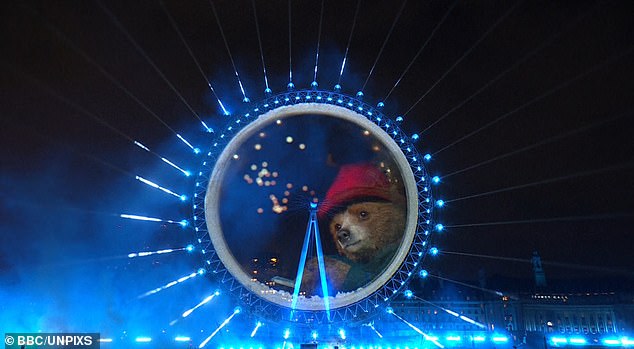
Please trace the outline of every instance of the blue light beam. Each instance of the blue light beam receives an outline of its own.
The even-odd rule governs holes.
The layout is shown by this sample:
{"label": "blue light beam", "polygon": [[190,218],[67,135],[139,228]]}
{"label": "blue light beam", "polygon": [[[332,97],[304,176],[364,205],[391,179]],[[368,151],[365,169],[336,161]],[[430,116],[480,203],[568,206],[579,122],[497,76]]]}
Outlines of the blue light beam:
{"label": "blue light beam", "polygon": [[262,44],[257,13],[255,0],[252,0],[252,4],[255,22],[257,36],[258,38],[259,48],[262,65],[265,85],[265,93],[270,93],[272,92],[270,88],[269,88],[267,75],[266,68],[263,51]]}
{"label": "blue light beam", "polygon": [[508,342],[508,337],[504,336],[495,336],[491,338],[494,343],[504,343]]}
{"label": "blue light beam", "polygon": [[173,84],[166,76],[163,72],[149,56],[148,54],[138,43],[132,36],[130,33],[109,9],[105,7],[105,5],[100,2],[96,2],[99,6],[110,18],[117,27],[126,37],[135,48],[136,48],[137,52],[143,56],[147,62],[163,80],[177,96],[181,101],[198,120],[204,123],[198,114],[186,100]]}
{"label": "blue light beam", "polygon": [[449,314],[462,320],[469,323],[481,328],[485,329],[486,327],[485,325],[474,320],[449,309],[443,307],[437,304],[421,298],[412,293],[408,296],[407,294],[404,295],[408,298],[414,298],[438,308]]}
{"label": "blue light beam", "polygon": [[349,50],[350,46],[357,20],[360,6],[361,4],[361,0],[358,0],[353,19],[348,41],[342,62],[338,80],[337,85],[338,86],[340,86],[342,77],[346,63]]}
{"label": "blue light beam", "polygon": [[181,172],[186,176],[190,176],[192,172],[183,169],[169,160],[159,155],[148,148],[148,147],[141,143],[135,140],[134,144],[140,148],[156,156],[169,165]]}
{"label": "blue light beam", "polygon": [[166,163],[172,167],[176,169],[188,177],[191,175],[191,172],[183,169],[169,160],[163,157],[160,157],[162,161]]}
{"label": "blue light beam", "polygon": [[262,323],[258,321],[256,324],[255,328],[253,330],[250,335],[251,338],[253,338],[256,334],[259,328],[263,325]]}
{"label": "blue light beam", "polygon": [[383,335],[375,328],[374,323],[375,322],[371,322],[366,325],[371,328],[375,333],[378,337],[382,339],[383,337]]}
{"label": "blue light beam", "polygon": [[[206,82],[210,89],[210,90],[217,100],[220,106],[224,110],[225,115],[229,115],[225,109],[223,105],[215,91],[202,68],[198,60],[195,56],[191,48],[185,39],[176,22],[162,2],[159,2],[164,11],[171,23],[173,28],[177,33],[182,43],[183,43],[198,69],[201,75]],[[200,120],[204,127],[206,128],[207,132],[211,132],[211,128],[208,127],[204,122],[205,121]]]}
{"label": "blue light beam", "polygon": [[148,152],[151,152],[149,148],[139,142],[135,140],[134,143],[136,145],[142,149]]}
{"label": "blue light beam", "polygon": [[198,347],[198,348],[202,348],[206,346],[211,339],[223,328],[232,320],[234,316],[240,313],[239,309],[234,309],[234,312],[228,317],[206,338]]}
{"label": "blue light beam", "polygon": [[320,46],[322,27],[323,22],[324,6],[324,0],[322,0],[321,6],[320,17],[318,32],[318,36],[316,50],[315,62],[314,71],[314,76],[313,81],[310,86],[317,87],[317,78],[318,68],[319,56]]}
{"label": "blue light beam", "polygon": [[211,295],[207,297],[195,306],[186,311],[181,314],[182,318],[185,318],[195,311],[197,309],[201,307],[209,302],[214,298],[220,294],[220,293],[221,292],[217,291]]}
{"label": "blue light beam", "polygon": [[249,98],[247,97],[241,80],[232,55],[229,47],[228,42],[226,37],[217,12],[214,3],[210,1],[210,4],[220,32],[231,63],[237,80],[241,91],[243,96],[243,102],[247,103],[250,102]]}
{"label": "blue light beam", "polygon": [[181,220],[179,221],[162,219],[153,217],[149,217],[145,216],[128,214],[120,214],[120,217],[123,218],[143,221],[158,222],[160,222],[172,224],[177,224],[181,226],[181,227],[185,227],[189,224],[187,220]]}
{"label": "blue light beam", "polygon": [[324,259],[323,254],[323,250],[321,245],[321,241],[316,215],[316,205],[311,205],[311,221],[315,235],[316,248],[317,252],[318,264],[320,275],[321,286],[324,299],[324,305],[326,312],[327,317],[330,322],[330,310],[328,289],[327,282]]}
{"label": "blue light beam", "polygon": [[164,290],[171,287],[184,282],[197,276],[205,274],[204,273],[204,269],[199,269],[198,271],[182,277],[176,280],[170,282],[162,286],[158,287],[143,294],[136,298],[141,299]]}
{"label": "blue light beam", "polygon": [[187,196],[178,194],[153,182],[144,178],[139,176],[135,176],[135,179],[149,186],[160,190],[166,193],[176,197],[180,199],[181,201],[185,201],[187,198]]}
{"label": "blue light beam", "polygon": [[293,68],[292,63],[292,19],[291,14],[292,16],[292,10],[291,1],[289,1],[288,4],[288,32],[289,64],[289,82],[287,86],[290,89],[294,88],[292,72]]}
{"label": "blue light beam", "polygon": [[330,310],[325,267],[318,224],[317,223],[317,204],[310,202],[310,215],[300,259],[292,299],[290,318],[292,320],[299,296],[299,293],[309,246],[311,238],[314,236],[320,276],[321,286],[323,295],[324,305],[328,320],[330,320]]}
{"label": "blue light beam", "polygon": [[138,252],[130,253],[128,254],[128,258],[144,257],[154,255],[167,254],[180,251],[183,251],[187,249],[187,247],[183,247],[183,248],[170,249],[166,249],[154,251],[150,251]]}
{"label": "blue light beam", "polygon": [[393,312],[388,312],[407,325],[416,332],[423,336],[425,340],[431,341],[435,345],[440,348],[444,348],[444,346],[438,342],[436,337],[429,336],[429,335],[425,333],[417,327],[404,319],[392,311]]}
{"label": "blue light beam", "polygon": [[219,105],[223,111],[223,112],[225,116],[229,116],[230,114],[228,110],[227,110],[222,102],[218,96],[217,96],[215,91],[210,82],[208,85],[209,88],[216,98]]}
{"label": "blue light beam", "polygon": [[176,134],[177,137],[184,143],[196,154],[200,153],[200,149],[195,147],[182,136],[180,134]]}
{"label": "blue light beam", "polygon": [[[295,283],[291,306],[291,321],[294,314],[294,310],[297,304],[301,282],[303,275],[308,249],[311,235],[309,230],[305,236],[305,237],[300,258],[300,261],[296,278]],[[310,230],[310,220],[307,228]]]}

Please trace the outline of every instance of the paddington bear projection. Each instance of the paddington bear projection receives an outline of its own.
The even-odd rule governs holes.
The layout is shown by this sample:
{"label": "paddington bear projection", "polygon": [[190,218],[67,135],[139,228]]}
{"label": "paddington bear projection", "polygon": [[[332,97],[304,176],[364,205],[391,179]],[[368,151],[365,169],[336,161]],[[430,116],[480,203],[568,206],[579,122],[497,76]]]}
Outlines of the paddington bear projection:
{"label": "paddington bear projection", "polygon": [[[405,197],[402,191],[402,185],[391,179],[377,166],[367,163],[345,165],[341,167],[318,211],[318,219],[322,222],[328,222],[330,237],[337,249],[338,255],[324,256],[328,286],[334,293],[353,291],[367,284],[383,272],[392,259],[401,242],[404,233],[406,217]],[[301,287],[309,294],[319,294],[319,273],[317,260],[313,259],[307,263]]]}

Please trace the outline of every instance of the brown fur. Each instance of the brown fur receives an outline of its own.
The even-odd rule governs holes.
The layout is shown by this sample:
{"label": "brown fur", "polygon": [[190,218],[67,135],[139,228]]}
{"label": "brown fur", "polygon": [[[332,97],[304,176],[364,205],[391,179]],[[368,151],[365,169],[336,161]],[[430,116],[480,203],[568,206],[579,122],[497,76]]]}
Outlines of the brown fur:
{"label": "brown fur", "polygon": [[[362,263],[367,262],[385,246],[398,242],[402,237],[405,226],[405,209],[399,205],[388,202],[362,202],[352,204],[344,211],[335,215],[330,223],[330,232],[340,254],[353,261]],[[349,232],[348,238],[342,238],[342,232]]]}
{"label": "brown fur", "polygon": [[[351,263],[368,263],[386,247],[399,242],[405,230],[405,208],[401,205],[388,202],[369,202],[351,203],[345,211],[335,214],[330,223],[330,233],[339,253],[352,262],[348,262],[325,256],[324,261],[328,282],[335,291],[353,291],[342,288],[345,282],[351,267]],[[301,288],[309,294],[321,291],[319,283],[319,272],[317,260],[314,258],[307,262]],[[349,239],[344,242],[339,241],[338,233],[343,230],[349,231]]]}
{"label": "brown fur", "polygon": [[[345,280],[347,274],[351,266],[345,262],[326,256],[324,258],[325,269],[329,284],[336,290],[340,290]],[[309,293],[318,291],[321,292],[321,288],[319,276],[318,262],[317,258],[313,258],[307,262],[306,265],[302,281],[301,290],[305,291]]]}

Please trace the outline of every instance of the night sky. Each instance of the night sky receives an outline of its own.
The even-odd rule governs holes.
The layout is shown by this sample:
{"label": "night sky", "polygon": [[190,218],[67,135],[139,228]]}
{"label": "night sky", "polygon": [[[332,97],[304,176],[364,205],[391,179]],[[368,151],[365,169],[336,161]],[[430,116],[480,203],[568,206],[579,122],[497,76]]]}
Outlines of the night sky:
{"label": "night sky", "polygon": [[[430,272],[473,283],[483,268],[488,276],[531,278],[529,258],[537,250],[544,261],[547,278],[600,277],[634,277],[632,226],[634,222],[634,143],[632,139],[634,104],[634,7],[630,1],[488,1],[484,2],[408,1],[363,1],[351,36],[357,1],[326,1],[320,26],[321,1],[294,1],[291,10],[291,58],[293,81],[298,89],[311,87],[318,37],[320,46],[317,79],[320,88],[331,90],[336,83],[350,37],[348,57],[341,81],[342,91],[352,95],[362,89],[369,104],[384,100],[387,116],[405,115],[402,130],[420,134],[419,151],[434,154],[428,171],[443,178],[433,195],[447,202],[435,215],[447,228],[433,240],[442,253],[427,265]],[[87,327],[117,329],[153,316],[168,322],[214,287],[211,282],[198,280],[168,291],[176,300],[167,304],[136,296],[198,269],[199,261],[182,253],[154,258],[127,259],[127,253],[182,247],[193,240],[193,232],[177,225],[123,220],[118,214],[131,213],[177,220],[191,217],[191,205],[134,180],[137,175],[153,180],[180,194],[193,194],[194,179],[188,179],[155,156],[134,145],[135,140],[184,168],[195,171],[202,160],[174,135],[178,133],[203,150],[210,148],[212,136],[204,131],[198,118],[217,130],[234,117],[225,115],[207,85],[207,79],[231,115],[238,115],[244,107],[234,69],[235,65],[247,95],[254,102],[264,97],[264,75],[251,1],[217,1],[214,5],[231,53],[230,57],[209,1],[161,2],[33,1],[5,3],[1,12],[0,209],[0,329],[33,330],[33,324],[68,329]],[[285,92],[289,73],[289,10],[287,1],[255,1],[268,83],[274,93]]]}

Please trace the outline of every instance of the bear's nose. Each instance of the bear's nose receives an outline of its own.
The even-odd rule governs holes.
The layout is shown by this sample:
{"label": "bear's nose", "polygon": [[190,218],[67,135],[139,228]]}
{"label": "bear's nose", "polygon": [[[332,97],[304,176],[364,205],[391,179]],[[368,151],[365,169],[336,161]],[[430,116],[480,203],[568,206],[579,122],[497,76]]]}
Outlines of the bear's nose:
{"label": "bear's nose", "polygon": [[348,230],[342,229],[337,232],[337,237],[340,242],[347,242],[349,239],[350,241],[350,233]]}

